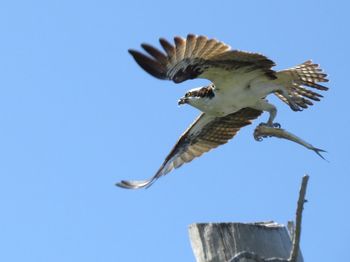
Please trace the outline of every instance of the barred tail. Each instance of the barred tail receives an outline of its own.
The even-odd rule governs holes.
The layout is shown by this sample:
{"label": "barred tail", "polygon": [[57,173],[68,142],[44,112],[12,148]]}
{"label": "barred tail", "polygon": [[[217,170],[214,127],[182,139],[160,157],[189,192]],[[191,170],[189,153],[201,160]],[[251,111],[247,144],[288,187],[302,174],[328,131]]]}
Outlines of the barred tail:
{"label": "barred tail", "polygon": [[313,64],[311,60],[309,60],[301,64],[291,68],[277,72],[277,77],[278,79],[286,88],[289,96],[289,100],[281,93],[275,92],[276,96],[289,105],[290,105],[289,101],[290,99],[298,106],[300,110],[309,106],[313,105],[312,99],[314,101],[319,101],[323,96],[320,94],[310,90],[306,87],[314,88],[318,90],[325,91],[329,88],[317,83],[322,82],[328,82],[327,75],[320,69],[318,64]]}

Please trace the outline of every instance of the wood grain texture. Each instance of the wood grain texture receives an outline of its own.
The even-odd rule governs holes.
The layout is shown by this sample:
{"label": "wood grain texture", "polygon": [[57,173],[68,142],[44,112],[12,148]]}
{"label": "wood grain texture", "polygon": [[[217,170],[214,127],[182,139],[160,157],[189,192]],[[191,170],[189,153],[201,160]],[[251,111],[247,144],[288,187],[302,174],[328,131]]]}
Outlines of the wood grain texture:
{"label": "wood grain texture", "polygon": [[[189,225],[189,234],[193,251],[197,262],[228,262],[236,255],[241,252],[246,251],[253,252],[264,258],[269,258],[276,257],[285,259],[289,258],[292,247],[292,242],[285,226],[272,222],[264,222],[260,223],[198,223]],[[241,259],[241,262],[250,262],[255,261],[248,259]],[[304,262],[300,253],[297,262]]]}

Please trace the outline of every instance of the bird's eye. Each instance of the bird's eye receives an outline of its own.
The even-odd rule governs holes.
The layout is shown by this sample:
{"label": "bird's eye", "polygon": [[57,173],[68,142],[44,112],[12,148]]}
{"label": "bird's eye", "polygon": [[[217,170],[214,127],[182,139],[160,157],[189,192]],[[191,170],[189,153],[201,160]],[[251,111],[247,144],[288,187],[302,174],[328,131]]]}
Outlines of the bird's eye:
{"label": "bird's eye", "polygon": [[189,97],[190,95],[190,93],[186,93],[185,96],[185,97]]}

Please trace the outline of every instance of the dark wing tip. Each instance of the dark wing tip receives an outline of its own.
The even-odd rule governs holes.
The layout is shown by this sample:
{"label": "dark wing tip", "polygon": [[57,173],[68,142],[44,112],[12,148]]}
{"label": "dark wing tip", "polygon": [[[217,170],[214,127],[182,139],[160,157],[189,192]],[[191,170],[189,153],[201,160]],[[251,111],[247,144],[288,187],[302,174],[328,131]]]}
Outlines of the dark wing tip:
{"label": "dark wing tip", "polygon": [[161,45],[166,52],[168,57],[172,57],[175,53],[175,48],[169,41],[164,38],[160,38],[159,41]]}
{"label": "dark wing tip", "polygon": [[190,33],[188,35],[187,33],[187,38],[196,38],[197,37],[196,34]]}
{"label": "dark wing tip", "polygon": [[153,76],[160,79],[166,79],[166,68],[162,64],[138,51],[137,50],[129,49],[128,51],[133,57],[140,67]]}
{"label": "dark wing tip", "polygon": [[174,38],[175,46],[177,46],[181,44],[185,44],[186,42],[187,41],[180,36],[175,36]]}
{"label": "dark wing tip", "polygon": [[169,47],[170,48],[174,48],[172,44],[165,38],[161,37],[160,39],[159,37],[159,42],[163,47],[164,45]]}
{"label": "dark wing tip", "polygon": [[151,185],[153,181],[149,180],[145,180],[131,181],[122,180],[121,182],[116,183],[116,186],[126,189],[138,189],[145,188]]}
{"label": "dark wing tip", "polygon": [[325,91],[329,90],[329,88],[325,86],[312,82],[308,81],[302,81],[303,84],[307,86],[315,88],[319,90]]}
{"label": "dark wing tip", "polygon": [[151,45],[150,45],[146,43],[142,43],[141,46],[142,48],[156,60],[163,65],[166,66],[168,62],[168,59],[166,55],[162,52],[156,48]]}

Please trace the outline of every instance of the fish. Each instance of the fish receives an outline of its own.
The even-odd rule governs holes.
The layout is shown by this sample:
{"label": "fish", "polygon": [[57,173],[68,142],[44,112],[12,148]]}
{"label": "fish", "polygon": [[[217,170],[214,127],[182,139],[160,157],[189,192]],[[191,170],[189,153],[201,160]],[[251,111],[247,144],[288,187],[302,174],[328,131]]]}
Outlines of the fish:
{"label": "fish", "polygon": [[320,153],[324,153],[328,152],[324,150],[316,147],[290,132],[283,129],[279,127],[271,127],[264,124],[260,124],[262,125],[258,125],[254,131],[253,135],[256,141],[261,141],[265,138],[271,137],[275,137],[288,140],[296,143],[306,148],[315,152],[318,156],[327,161],[327,159]]}

